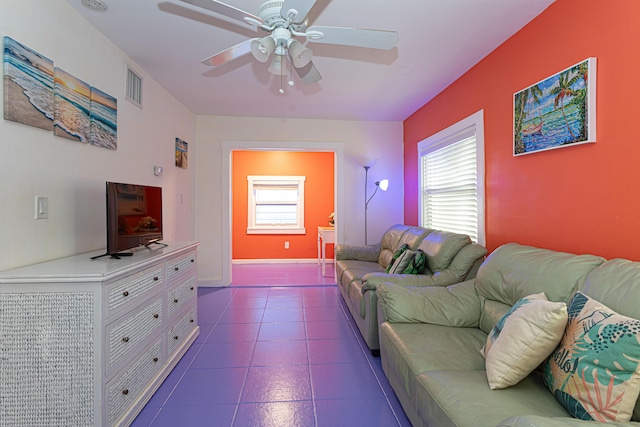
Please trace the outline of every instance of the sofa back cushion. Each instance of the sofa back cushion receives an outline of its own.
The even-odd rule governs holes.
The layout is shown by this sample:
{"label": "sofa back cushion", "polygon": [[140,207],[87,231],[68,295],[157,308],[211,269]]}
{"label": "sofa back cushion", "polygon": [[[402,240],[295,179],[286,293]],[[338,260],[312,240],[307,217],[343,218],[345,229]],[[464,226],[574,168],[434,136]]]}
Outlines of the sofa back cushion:
{"label": "sofa back cushion", "polygon": [[397,224],[389,228],[383,235],[380,246],[380,253],[378,259],[378,263],[385,268],[387,268],[391,262],[394,254],[398,248],[404,244],[407,244],[409,250],[415,251],[426,235],[430,233],[432,230],[405,225]]}
{"label": "sofa back cushion", "polygon": [[528,295],[544,292],[549,301],[568,303],[575,290],[583,285],[589,272],[604,262],[604,258],[592,255],[577,255],[510,243],[498,248],[489,255],[479,269],[476,279],[476,289],[483,302],[479,327],[487,334],[502,316],[519,300]]}
{"label": "sofa back cushion", "polygon": [[462,234],[453,233],[445,231],[433,231],[426,235],[418,247],[427,255],[427,266],[431,272],[436,273],[444,270],[448,268],[454,258],[462,248],[472,243],[469,236]]}

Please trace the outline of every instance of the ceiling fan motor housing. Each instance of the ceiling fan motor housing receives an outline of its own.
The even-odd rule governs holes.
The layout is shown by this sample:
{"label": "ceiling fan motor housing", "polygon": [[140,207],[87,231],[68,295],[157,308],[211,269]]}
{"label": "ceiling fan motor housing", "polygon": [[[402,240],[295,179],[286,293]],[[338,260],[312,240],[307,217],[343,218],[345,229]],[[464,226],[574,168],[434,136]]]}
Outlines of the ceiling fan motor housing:
{"label": "ceiling fan motor housing", "polygon": [[285,1],[279,0],[271,0],[262,4],[259,9],[257,16],[261,18],[266,25],[270,26],[274,26],[277,24],[283,24],[287,21],[281,16],[281,9]]}

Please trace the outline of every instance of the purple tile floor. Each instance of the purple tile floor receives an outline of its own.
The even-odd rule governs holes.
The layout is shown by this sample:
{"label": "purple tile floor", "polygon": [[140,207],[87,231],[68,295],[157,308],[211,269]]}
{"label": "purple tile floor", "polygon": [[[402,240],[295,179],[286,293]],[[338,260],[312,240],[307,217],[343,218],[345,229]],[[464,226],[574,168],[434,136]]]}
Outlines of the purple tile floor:
{"label": "purple tile floor", "polygon": [[269,270],[282,279],[280,285],[270,284],[268,276],[260,275],[252,287],[248,282],[256,266],[244,265],[233,272],[235,278],[242,278],[243,286],[234,284],[227,288],[199,288],[198,296],[200,335],[133,423],[133,427],[239,426],[243,427],[346,426],[411,426],[383,373],[379,358],[372,357],[350,317],[335,284],[313,283],[322,280],[318,265],[306,265],[307,273],[300,273],[302,264],[280,264]]}

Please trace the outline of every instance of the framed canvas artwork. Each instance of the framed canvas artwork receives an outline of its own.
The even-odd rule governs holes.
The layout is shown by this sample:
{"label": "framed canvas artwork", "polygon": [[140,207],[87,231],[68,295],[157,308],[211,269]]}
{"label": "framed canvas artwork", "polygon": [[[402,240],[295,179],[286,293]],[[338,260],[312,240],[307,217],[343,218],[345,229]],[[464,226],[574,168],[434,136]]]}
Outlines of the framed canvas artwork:
{"label": "framed canvas artwork", "polygon": [[589,58],[514,94],[513,101],[513,155],[517,156],[542,151],[595,142],[596,138],[596,58]]}

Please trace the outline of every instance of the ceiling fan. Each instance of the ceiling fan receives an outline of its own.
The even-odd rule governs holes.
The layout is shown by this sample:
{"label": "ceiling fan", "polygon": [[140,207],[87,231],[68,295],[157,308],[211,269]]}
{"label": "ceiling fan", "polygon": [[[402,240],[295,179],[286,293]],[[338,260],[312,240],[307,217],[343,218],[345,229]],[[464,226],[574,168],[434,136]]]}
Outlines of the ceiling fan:
{"label": "ceiling fan", "polygon": [[[270,34],[263,37],[249,39],[213,55],[201,61],[204,65],[219,66],[251,52],[256,60],[266,63],[273,54],[268,70],[273,74],[282,75],[286,73],[286,61],[287,57],[303,83],[310,84],[318,82],[322,78],[312,61],[313,52],[294,37],[304,38],[310,42],[389,50],[397,44],[398,38],[397,32],[393,31],[342,27],[314,26],[308,27],[308,14],[317,0],[268,0],[261,5],[256,15],[244,11],[216,0],[180,0],[182,1],[257,27]],[[281,87],[280,92],[284,92]]]}

